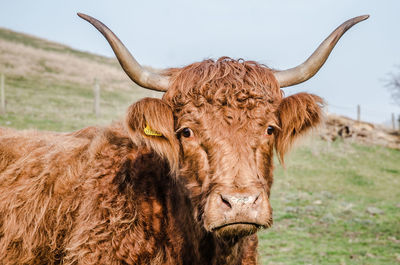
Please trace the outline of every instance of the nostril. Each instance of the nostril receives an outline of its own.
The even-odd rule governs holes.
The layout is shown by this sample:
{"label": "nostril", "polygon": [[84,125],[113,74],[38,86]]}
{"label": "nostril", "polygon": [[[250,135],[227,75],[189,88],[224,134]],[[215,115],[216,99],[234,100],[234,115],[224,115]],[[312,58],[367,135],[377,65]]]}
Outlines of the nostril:
{"label": "nostril", "polygon": [[224,198],[224,196],[220,194],[221,201],[222,201],[227,207],[232,208],[232,206],[230,202],[229,202],[227,198]]}
{"label": "nostril", "polygon": [[[256,197],[253,203],[254,204],[256,204],[259,200],[261,193],[259,193]],[[261,200],[261,199],[260,198],[260,200]]]}

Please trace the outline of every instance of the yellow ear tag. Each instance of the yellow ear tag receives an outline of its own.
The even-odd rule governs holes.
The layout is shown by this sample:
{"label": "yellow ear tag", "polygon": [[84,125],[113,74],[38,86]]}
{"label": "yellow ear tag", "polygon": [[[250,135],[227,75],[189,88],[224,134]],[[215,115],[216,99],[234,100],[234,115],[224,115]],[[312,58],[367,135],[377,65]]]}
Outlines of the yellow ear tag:
{"label": "yellow ear tag", "polygon": [[149,136],[159,136],[157,137],[163,136],[162,134],[150,128],[150,127],[146,122],[146,127],[144,129],[144,133]]}

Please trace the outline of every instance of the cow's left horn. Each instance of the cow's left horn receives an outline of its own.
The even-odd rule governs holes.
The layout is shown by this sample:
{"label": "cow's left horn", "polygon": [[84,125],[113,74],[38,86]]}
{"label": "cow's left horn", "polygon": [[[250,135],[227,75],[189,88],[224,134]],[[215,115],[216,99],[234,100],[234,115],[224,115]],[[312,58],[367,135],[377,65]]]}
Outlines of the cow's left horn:
{"label": "cow's left horn", "polygon": [[327,59],[335,45],[344,33],[353,26],[358,23],[369,18],[369,15],[362,16],[356,17],[345,22],[341,25],[328,36],[320,45],[315,51],[305,62],[298,66],[287,70],[279,71],[275,71],[275,75],[281,87],[286,87],[295,85],[306,81],[315,75],[323,65]]}
{"label": "cow's left horn", "polygon": [[150,89],[163,92],[167,91],[169,84],[169,79],[168,77],[151,72],[143,68],[135,59],[124,45],[112,31],[106,26],[103,23],[92,17],[78,12],[78,16],[84,19],[93,25],[96,29],[100,31],[107,40],[112,48],[123,69],[130,78],[133,81],[140,86]]}

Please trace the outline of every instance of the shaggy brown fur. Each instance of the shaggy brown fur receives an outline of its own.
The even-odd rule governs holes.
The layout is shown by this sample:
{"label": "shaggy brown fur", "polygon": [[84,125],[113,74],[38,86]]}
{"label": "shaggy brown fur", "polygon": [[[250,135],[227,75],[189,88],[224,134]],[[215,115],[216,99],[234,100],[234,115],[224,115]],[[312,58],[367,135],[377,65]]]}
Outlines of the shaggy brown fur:
{"label": "shaggy brown fur", "polygon": [[[214,230],[221,218],[221,202],[218,194],[259,192],[263,209],[259,222],[265,227],[272,225],[272,210],[269,204],[270,189],[273,181],[272,172],[273,147],[282,158],[295,137],[316,125],[321,119],[320,98],[305,93],[284,98],[271,70],[256,63],[224,57],[216,61],[208,60],[179,69],[171,69],[166,73],[174,80],[162,99],[144,99],[132,105],[128,110],[124,124],[117,123],[105,128],[90,127],[70,134],[28,131],[22,132],[0,128],[0,264],[257,264],[257,239],[255,226],[234,225]],[[143,132],[146,123],[164,136],[147,136]],[[182,135],[183,128],[190,128],[191,134],[187,137]],[[268,125],[276,130],[272,135],[267,134]]]}

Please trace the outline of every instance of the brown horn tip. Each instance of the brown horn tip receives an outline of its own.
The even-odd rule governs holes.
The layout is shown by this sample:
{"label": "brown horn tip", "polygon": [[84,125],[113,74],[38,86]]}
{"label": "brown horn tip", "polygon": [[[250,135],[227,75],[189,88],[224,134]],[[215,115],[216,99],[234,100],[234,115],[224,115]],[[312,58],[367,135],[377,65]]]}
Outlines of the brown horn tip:
{"label": "brown horn tip", "polygon": [[165,92],[168,88],[169,84],[169,78],[152,72],[145,69],[139,64],[129,51],[114,33],[106,26],[100,21],[88,15],[81,13],[77,13],[78,16],[92,24],[106,39],[110,45],[114,52],[120,64],[125,72],[130,78],[133,81],[140,86],[153,90]]}
{"label": "brown horn tip", "polygon": [[286,87],[296,85],[306,81],[313,77],[320,69],[326,61],[334,47],[345,32],[356,24],[369,18],[369,15],[363,15],[348,20],[342,24],[331,33],[320,45],[314,52],[305,62],[298,66],[287,70],[279,71],[275,71],[275,75],[281,87]]}

